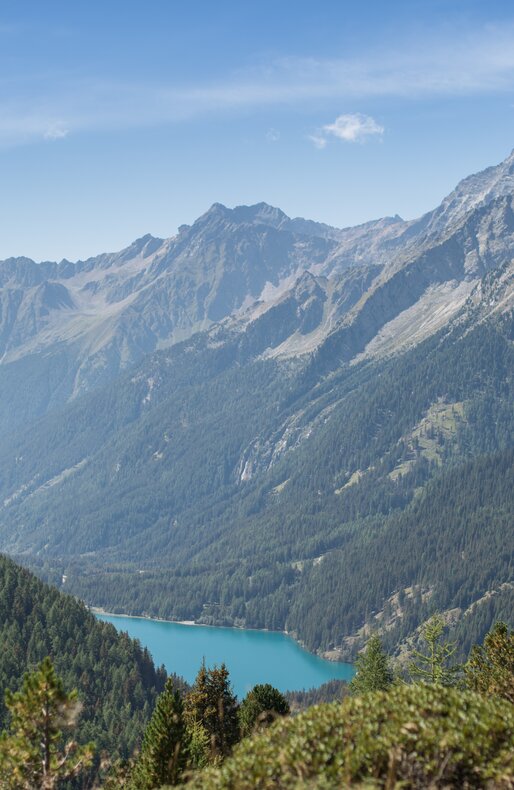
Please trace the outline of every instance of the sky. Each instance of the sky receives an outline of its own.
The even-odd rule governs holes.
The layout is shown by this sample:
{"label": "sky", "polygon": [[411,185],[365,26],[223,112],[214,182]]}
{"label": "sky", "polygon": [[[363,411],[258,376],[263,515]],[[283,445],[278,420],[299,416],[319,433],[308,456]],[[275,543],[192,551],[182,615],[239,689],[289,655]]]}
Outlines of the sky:
{"label": "sky", "polygon": [[315,0],[91,0],[87,2],[3,0],[0,6],[0,258],[25,255],[36,260],[76,259],[122,248],[141,235],[172,236],[180,224],[191,223],[216,201],[229,206],[267,201],[293,216],[302,216],[342,227],[397,213],[408,219],[430,210],[465,176],[504,159],[514,147],[514,2],[501,0]]}

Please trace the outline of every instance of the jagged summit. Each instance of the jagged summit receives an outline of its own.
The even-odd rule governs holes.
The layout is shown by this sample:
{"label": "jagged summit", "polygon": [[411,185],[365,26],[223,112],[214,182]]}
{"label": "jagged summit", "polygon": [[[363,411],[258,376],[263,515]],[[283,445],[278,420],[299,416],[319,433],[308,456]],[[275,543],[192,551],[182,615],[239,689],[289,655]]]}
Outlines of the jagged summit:
{"label": "jagged summit", "polygon": [[447,195],[436,209],[426,214],[412,225],[413,229],[422,228],[428,236],[440,233],[458,224],[469,213],[482,205],[486,205],[500,197],[514,194],[514,149],[508,157],[497,165],[486,168],[461,180],[454,189]]}
{"label": "jagged summit", "polygon": [[442,207],[447,207],[460,200],[465,209],[473,208],[479,203],[485,203],[499,197],[514,193],[514,150],[505,160],[495,166],[489,167],[482,171],[463,179],[443,202]]}
{"label": "jagged summit", "polygon": [[221,203],[216,202],[202,215],[196,220],[193,226],[220,219],[227,222],[237,224],[264,224],[274,227],[278,227],[290,218],[280,209],[263,202],[251,205],[240,205],[233,208],[230,208]]}
{"label": "jagged summit", "polygon": [[[485,272],[512,260],[511,198],[514,193],[514,151],[504,162],[462,180],[438,208],[418,220],[406,222],[396,215],[341,229],[300,217],[290,218],[283,210],[263,202],[231,208],[216,202],[190,226],[181,226],[177,235],[164,240],[146,233],[119,252],[101,254],[81,262],[37,263],[23,257],[0,262],[0,385],[11,376],[9,365],[19,364],[30,374],[26,360],[45,357],[43,378],[55,382],[55,393],[50,396],[40,382],[23,381],[29,417],[64,402],[104,383],[151,352],[175,344],[227,318],[240,315],[259,303],[260,313],[279,301],[292,310],[288,326],[294,327],[297,307],[317,295],[316,337],[301,347],[312,349],[328,332],[339,331],[338,322],[344,318],[353,327],[344,354],[349,359],[356,353],[379,353],[400,343],[410,343],[443,325],[462,305]],[[280,346],[289,353],[300,353],[299,346],[286,347],[288,340],[283,332]],[[314,319],[302,324],[302,331],[314,327]],[[318,287],[328,296],[322,301]]]}
{"label": "jagged summit", "polygon": [[151,234],[145,234],[145,235],[137,239],[120,253],[120,260],[130,260],[136,256],[140,256],[145,258],[155,253],[163,243],[164,239],[152,236]]}

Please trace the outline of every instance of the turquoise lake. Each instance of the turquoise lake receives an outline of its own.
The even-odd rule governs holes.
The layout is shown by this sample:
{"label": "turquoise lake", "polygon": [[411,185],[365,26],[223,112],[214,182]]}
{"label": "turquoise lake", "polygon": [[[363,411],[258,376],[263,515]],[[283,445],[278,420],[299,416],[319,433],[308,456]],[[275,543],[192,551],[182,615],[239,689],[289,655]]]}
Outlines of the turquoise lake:
{"label": "turquoise lake", "polygon": [[226,663],[235,693],[241,698],[257,683],[270,683],[281,691],[307,689],[318,686],[331,679],[351,679],[354,671],[351,664],[327,661],[304,650],[291,638],[282,633],[228,628],[189,625],[123,616],[96,614],[99,619],[111,623],[119,630],[127,632],[147,647],[157,665],[164,664],[167,670],[182,676],[192,683],[204,658],[207,666]]}

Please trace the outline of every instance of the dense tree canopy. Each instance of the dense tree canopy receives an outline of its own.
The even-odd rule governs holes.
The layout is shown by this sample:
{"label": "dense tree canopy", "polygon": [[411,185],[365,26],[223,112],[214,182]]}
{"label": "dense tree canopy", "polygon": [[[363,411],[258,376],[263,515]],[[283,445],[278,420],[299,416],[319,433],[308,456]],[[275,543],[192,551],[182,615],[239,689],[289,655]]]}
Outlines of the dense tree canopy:
{"label": "dense tree canopy", "polygon": [[[154,360],[141,372],[142,380],[158,375],[166,383],[154,407],[137,420],[140,390],[95,400],[95,414],[115,410],[110,426],[100,420],[102,432],[123,425],[105,444],[95,463],[80,468],[61,489],[59,502],[44,490],[34,497],[11,507],[11,518],[35,524],[34,540],[42,523],[59,524],[58,541],[63,560],[34,560],[41,572],[58,581],[64,572],[68,587],[91,603],[130,613],[295,631],[310,650],[344,645],[344,636],[355,636],[372,611],[395,621],[382,635],[388,650],[408,635],[435,610],[467,610],[465,628],[455,625],[460,658],[465,658],[473,641],[481,640],[494,619],[506,616],[512,605],[511,571],[513,500],[512,480],[514,435],[514,361],[512,317],[508,317],[471,327],[464,322],[449,334],[442,332],[400,357],[337,369],[319,381],[313,371],[320,360],[283,366],[271,360],[234,365],[221,357],[202,373],[194,353],[184,358],[181,371]],[[42,462],[53,475],[64,452],[75,446],[76,458],[91,445],[91,408],[83,404],[45,437],[54,448],[49,457],[28,442],[16,450]],[[241,480],[244,453],[250,453],[252,473]],[[402,618],[394,617],[394,596],[402,596]],[[6,450],[5,464],[0,451],[0,474],[12,472]],[[70,554],[94,551],[100,544],[103,550],[74,561]],[[364,645],[358,638],[352,642],[354,652]],[[103,494],[98,508],[99,470]],[[269,437],[255,444],[255,435]]]}
{"label": "dense tree canopy", "polygon": [[99,751],[106,748],[112,757],[129,755],[139,741],[159,693],[163,689],[166,676],[163,670],[156,670],[148,652],[125,634],[119,634],[113,626],[98,621],[80,602],[42,583],[31,574],[0,555],[0,707],[0,729],[7,723],[7,711],[4,704],[3,691],[18,691],[25,671],[35,668],[46,656],[50,656],[67,692],[76,687],[83,710],[76,733],[80,742],[95,741]]}

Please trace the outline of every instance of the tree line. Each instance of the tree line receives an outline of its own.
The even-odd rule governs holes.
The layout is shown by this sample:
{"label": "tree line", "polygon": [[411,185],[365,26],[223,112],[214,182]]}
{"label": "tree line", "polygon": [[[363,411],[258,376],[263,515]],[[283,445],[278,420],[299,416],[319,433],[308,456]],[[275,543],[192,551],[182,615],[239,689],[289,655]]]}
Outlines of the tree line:
{"label": "tree line", "polygon": [[[326,787],[344,786],[329,783],[336,765],[338,781],[345,775],[349,781],[374,777],[380,786],[393,787],[392,779],[407,787],[448,786],[481,787],[489,774],[491,787],[510,787],[514,779],[514,631],[499,621],[463,665],[454,662],[456,646],[446,638],[444,617],[435,614],[421,629],[422,649],[413,651],[407,671],[395,670],[377,634],[372,635],[357,661],[357,672],[342,700],[336,703],[352,719],[359,719],[366,710],[368,733],[376,729],[376,738],[366,741],[359,730],[352,731],[353,746],[342,739],[329,761],[327,745],[330,730],[319,726],[324,717],[336,716],[331,726],[339,725],[339,713],[330,705],[317,705],[307,753],[285,758],[282,752],[280,772],[302,772],[302,759],[307,766],[305,775],[327,780]],[[277,722],[290,717],[290,707],[284,696],[269,684],[255,686],[239,704],[231,688],[227,667],[208,668],[203,664],[191,689],[180,691],[170,678],[157,699],[139,751],[126,761],[106,761],[98,776],[104,789],[148,790],[187,783],[194,787],[283,787],[278,777],[275,784],[259,765],[275,761],[280,738],[298,725],[282,725]],[[76,691],[66,693],[50,659],[45,658],[34,672],[27,674],[19,691],[6,693],[5,702],[10,714],[9,724],[0,737],[0,786],[9,790],[50,790],[72,780],[78,788],[93,762],[95,747],[93,743],[79,744],[72,738],[81,712]],[[255,775],[254,785],[244,773],[234,779],[233,767],[246,751],[255,749],[254,762],[246,762],[246,769]],[[389,714],[396,744],[384,764],[384,745],[391,742],[381,728]],[[407,748],[414,734],[418,748],[410,753]],[[439,742],[442,720],[445,738]],[[464,709],[469,719],[462,726]],[[308,710],[298,720],[311,716]],[[361,700],[357,708],[351,699]]]}

